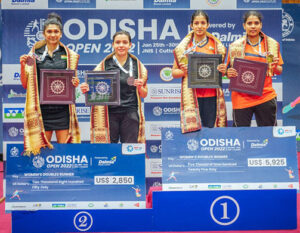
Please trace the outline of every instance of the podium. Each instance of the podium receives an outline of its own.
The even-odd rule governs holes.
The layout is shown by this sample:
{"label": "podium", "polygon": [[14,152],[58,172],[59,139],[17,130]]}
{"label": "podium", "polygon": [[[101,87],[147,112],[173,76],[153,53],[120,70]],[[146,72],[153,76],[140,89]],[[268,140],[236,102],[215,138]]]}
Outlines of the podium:
{"label": "podium", "polygon": [[[136,183],[127,185],[131,194],[124,199],[120,189],[116,192],[106,189],[97,191],[99,197],[110,196],[119,198],[117,207],[112,205],[115,200],[92,200],[90,194],[80,195],[81,199],[85,197],[89,200],[79,199],[76,195],[72,197],[64,197],[60,200],[53,200],[49,208],[43,210],[44,200],[33,200],[29,203],[34,211],[22,209],[22,198],[31,198],[35,195],[26,196],[26,192],[20,192],[20,201],[16,196],[10,201],[11,196],[7,196],[8,204],[12,210],[12,221],[14,233],[25,232],[63,232],[154,232],[252,230],[280,230],[297,228],[297,199],[298,177],[296,150],[296,141],[293,141],[293,128],[287,127],[265,127],[262,142],[252,141],[254,137],[259,138],[262,128],[230,128],[204,129],[199,132],[181,135],[179,128],[162,129],[162,136],[163,160],[166,159],[163,164],[163,184],[168,191],[153,192],[153,208],[147,210],[142,201],[145,200],[145,190],[139,179],[145,175],[131,174],[137,178],[138,188]],[[228,177],[223,175],[223,181],[216,174],[202,173],[202,177],[195,177],[188,179],[189,174],[183,170],[187,158],[191,158],[189,153],[202,159],[202,153],[209,157],[209,150],[200,148],[219,148],[211,151],[220,159],[218,152],[224,155],[231,150],[236,152],[237,148],[247,148],[247,146],[235,131],[241,131],[246,139],[251,140],[248,149],[254,150],[258,153],[254,155],[239,151],[239,156],[245,156],[249,170],[253,169],[258,174],[264,174],[264,168],[276,171],[275,180],[269,180],[269,173],[260,179],[258,175],[251,178],[252,171],[243,175],[249,176],[249,180],[244,180],[245,186],[241,185],[240,175],[231,179],[232,183],[228,186]],[[98,164],[111,164],[115,161],[121,161],[120,156],[116,154],[116,158],[111,154],[104,159],[103,154],[110,152],[116,153],[124,145],[77,144],[79,145],[55,145],[59,151],[51,150],[39,155],[52,165],[54,160],[59,165],[61,156],[47,158],[48,155],[69,154],[74,153],[87,155],[92,154],[97,155]],[[125,145],[127,153],[126,158],[133,158],[137,152],[141,153],[137,163],[119,164],[120,167],[132,166],[136,173],[145,173],[145,157],[139,144],[135,146]],[[19,167],[17,161],[23,157],[18,158],[16,145],[7,145],[8,158],[7,169],[8,186],[12,186],[12,182],[16,182],[19,180],[11,180],[11,170],[14,166]],[[276,157],[278,153],[287,162],[277,164],[277,160],[272,164],[268,164],[268,158]],[[220,147],[226,147],[224,135],[236,138],[240,142],[228,141],[229,147],[220,152]],[[202,178],[210,175],[209,185],[204,191]],[[174,147],[183,160],[179,161],[175,152],[168,149],[168,142]],[[131,176],[122,169],[120,174],[110,174],[114,176]],[[105,182],[110,170],[105,174],[97,174],[97,176],[106,176],[105,180],[100,180],[96,182]],[[86,160],[75,160],[78,165],[90,160],[88,156]],[[173,169],[175,179],[170,177],[170,172],[166,166]],[[270,147],[272,157],[267,157],[266,147]],[[227,159],[234,159],[234,153],[228,153]],[[180,155],[183,144],[190,149],[183,149],[184,155]],[[164,149],[170,150],[171,155],[164,153]],[[211,140],[211,135],[222,140]],[[36,157],[24,157],[29,161]],[[289,169],[295,170],[290,177]],[[115,146],[119,149],[104,149]],[[262,160],[256,161],[258,154]],[[35,167],[31,169],[42,169],[38,168],[41,163]],[[29,162],[27,169],[34,173],[30,168]],[[140,189],[137,193],[132,187]],[[218,177],[218,184],[213,180]],[[278,148],[282,149],[287,153],[283,153]],[[15,163],[9,163],[11,158]],[[278,147],[273,145],[275,140]],[[130,203],[129,196],[134,202]],[[276,135],[274,139],[269,135]],[[89,169],[76,167],[75,169]],[[88,175],[88,179],[95,178]],[[268,182],[273,184],[267,187]],[[189,191],[184,191],[187,186]],[[279,144],[277,140],[284,142]],[[102,157],[96,154],[102,153]],[[240,164],[239,159],[235,163]],[[69,201],[73,201],[72,206]],[[232,134],[227,133],[231,130]],[[251,136],[247,136],[250,132]]]}

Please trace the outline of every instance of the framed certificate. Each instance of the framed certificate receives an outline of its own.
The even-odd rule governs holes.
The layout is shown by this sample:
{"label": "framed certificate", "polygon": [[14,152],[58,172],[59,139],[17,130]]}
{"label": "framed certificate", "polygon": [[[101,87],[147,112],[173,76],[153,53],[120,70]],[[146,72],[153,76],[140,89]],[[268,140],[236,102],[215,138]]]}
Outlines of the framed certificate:
{"label": "framed certificate", "polygon": [[188,57],[188,87],[191,88],[218,88],[222,87],[222,74],[217,70],[217,66],[222,63],[222,55],[216,54],[189,54]]}
{"label": "framed certificate", "polygon": [[85,93],[86,97],[86,105],[120,105],[120,74],[119,70],[114,71],[85,71],[85,80],[89,87],[89,91]]}
{"label": "framed certificate", "polygon": [[263,62],[253,61],[248,60],[239,58],[234,58],[233,68],[237,69],[238,75],[236,78],[231,78],[230,81],[229,88],[231,91],[235,91],[249,94],[254,95],[261,96],[263,91],[265,78],[268,66],[268,64]]}
{"label": "framed certificate", "polygon": [[40,69],[40,104],[75,104],[75,88],[72,83],[72,79],[75,75],[75,70],[68,70],[46,69]]}

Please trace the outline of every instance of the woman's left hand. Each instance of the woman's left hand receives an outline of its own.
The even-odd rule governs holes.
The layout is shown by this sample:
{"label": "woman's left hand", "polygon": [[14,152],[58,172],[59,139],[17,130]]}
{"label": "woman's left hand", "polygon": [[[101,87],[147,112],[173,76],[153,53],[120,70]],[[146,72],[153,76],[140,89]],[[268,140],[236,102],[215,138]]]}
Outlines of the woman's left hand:
{"label": "woman's left hand", "polygon": [[272,70],[276,69],[277,65],[278,67],[279,58],[277,57],[275,58],[273,58],[273,62],[269,65],[271,65],[271,69],[274,69]]}
{"label": "woman's left hand", "polygon": [[77,87],[79,85],[79,81],[78,77],[72,77],[72,82],[73,86]]}
{"label": "woman's left hand", "polygon": [[227,70],[227,68],[226,64],[220,64],[217,66],[217,70],[223,74],[225,74]]}
{"label": "woman's left hand", "polygon": [[134,82],[134,84],[132,84],[138,88],[142,87],[144,85],[144,81],[141,79],[135,79]]}

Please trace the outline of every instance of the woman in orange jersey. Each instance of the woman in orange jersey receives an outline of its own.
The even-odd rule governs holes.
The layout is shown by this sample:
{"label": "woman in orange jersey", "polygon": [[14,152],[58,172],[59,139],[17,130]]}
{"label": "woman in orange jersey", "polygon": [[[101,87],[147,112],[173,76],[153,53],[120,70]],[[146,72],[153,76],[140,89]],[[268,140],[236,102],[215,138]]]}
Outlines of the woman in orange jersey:
{"label": "woman in orange jersey", "polygon": [[[182,133],[192,132],[201,129],[201,126],[212,128],[213,127],[222,127],[227,126],[226,108],[225,105],[224,95],[221,88],[215,89],[210,89],[206,88],[202,89],[198,88],[188,88],[188,77],[187,70],[188,64],[186,57],[188,53],[222,54],[223,61],[227,50],[218,39],[206,31],[208,30],[209,24],[209,18],[205,11],[198,10],[193,13],[191,20],[191,28],[193,29],[179,44],[174,50],[175,61],[172,70],[172,74],[174,78],[182,78],[181,99],[181,127]],[[219,72],[226,73],[226,65],[221,63],[218,67]]]}
{"label": "woman in orange jersey", "polygon": [[[243,17],[244,22],[243,26],[246,32],[246,36],[243,37],[232,43],[229,48],[228,61],[232,67],[234,58],[237,57],[255,61],[266,62],[271,58],[266,76],[262,95],[260,96],[253,95],[232,91],[233,119],[233,126],[250,126],[253,114],[255,114],[255,118],[258,126],[275,126],[277,122],[276,117],[277,108],[276,97],[276,93],[272,85],[272,77],[274,74],[278,75],[282,73],[282,67],[283,61],[281,56],[278,42],[266,35],[261,31],[262,27],[262,16],[260,12],[256,11],[247,11]],[[230,78],[235,78],[238,74],[234,68],[229,68],[226,75]]]}

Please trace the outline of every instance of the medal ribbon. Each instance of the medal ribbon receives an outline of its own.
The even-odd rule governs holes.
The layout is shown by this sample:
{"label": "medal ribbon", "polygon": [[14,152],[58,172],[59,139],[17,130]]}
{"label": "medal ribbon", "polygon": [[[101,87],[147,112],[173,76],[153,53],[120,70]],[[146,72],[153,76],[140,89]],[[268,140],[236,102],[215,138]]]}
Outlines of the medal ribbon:
{"label": "medal ribbon", "polygon": [[261,50],[261,37],[259,37],[259,43],[258,41],[259,47],[259,51],[257,51],[254,47],[258,44],[252,44],[248,38],[247,37],[247,42],[253,47],[254,51],[259,53],[260,56],[263,56]]}
{"label": "medal ribbon", "polygon": [[207,41],[207,37],[205,37],[205,38],[196,44],[195,39],[194,37],[193,40],[193,46],[186,50],[183,54],[184,55],[188,54],[189,53],[194,50],[197,46],[202,44],[206,42]]}
{"label": "medal ribbon", "polygon": [[133,64],[131,56],[129,59],[130,59],[129,62],[130,63],[129,66],[129,71],[125,69],[124,68],[117,59],[115,55],[114,54],[113,59],[118,66],[123,72],[127,74],[129,73],[129,77],[133,77]]}

